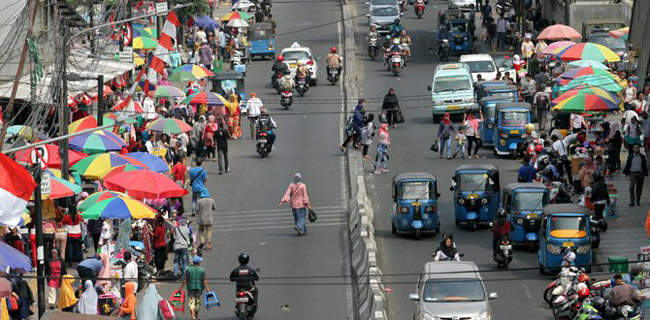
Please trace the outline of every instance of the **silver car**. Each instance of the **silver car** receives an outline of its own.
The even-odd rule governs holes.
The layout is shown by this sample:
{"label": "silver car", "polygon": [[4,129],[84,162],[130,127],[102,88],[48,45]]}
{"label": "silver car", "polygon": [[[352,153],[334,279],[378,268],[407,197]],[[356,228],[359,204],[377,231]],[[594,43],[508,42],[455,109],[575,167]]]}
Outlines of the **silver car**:
{"label": "silver car", "polygon": [[397,6],[392,6],[390,7],[377,7],[373,8],[367,16],[369,25],[375,25],[379,33],[387,33],[390,31],[390,27],[394,22],[395,20],[400,18],[402,14]]}
{"label": "silver car", "polygon": [[413,320],[491,320],[492,316],[489,301],[499,297],[495,292],[487,294],[476,263],[464,261],[450,261],[448,262],[432,262],[426,263],[417,284],[417,293],[409,294],[409,299],[416,302],[413,316]]}

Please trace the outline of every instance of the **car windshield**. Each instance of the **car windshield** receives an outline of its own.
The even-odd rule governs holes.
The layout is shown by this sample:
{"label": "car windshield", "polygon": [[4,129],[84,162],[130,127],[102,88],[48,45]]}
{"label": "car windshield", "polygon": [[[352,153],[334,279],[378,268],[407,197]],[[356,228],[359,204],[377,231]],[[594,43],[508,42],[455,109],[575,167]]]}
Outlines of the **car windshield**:
{"label": "car windshield", "polygon": [[424,285],[423,300],[426,302],[455,302],[484,301],[485,299],[485,295],[483,286],[480,280],[476,279],[462,279],[447,278],[443,279],[430,279],[426,281]]}
{"label": "car windshield", "polygon": [[485,108],[484,109],[484,117],[487,119],[493,119],[495,114],[496,103],[492,104],[486,104]]}
{"label": "car windshield", "polygon": [[270,35],[270,30],[263,29],[259,29],[257,30],[256,30],[249,32],[249,38],[251,41],[256,40],[263,40],[270,39],[269,33]]}
{"label": "car windshield", "polygon": [[467,76],[461,76],[453,76],[439,77],[435,79],[434,88],[434,92],[437,93],[449,91],[451,92],[455,91],[464,90],[471,90],[472,88],[471,82]]}
{"label": "car windshield", "polygon": [[284,60],[297,60],[310,59],[309,53],[305,51],[288,51],[283,53]]}
{"label": "car windshield", "polygon": [[625,49],[625,43],[621,38],[617,39],[608,35],[593,35],[589,37],[589,42],[599,44],[611,49]]}
{"label": "car windshield", "polygon": [[408,181],[400,183],[400,189],[401,199],[425,199],[429,197],[430,193],[430,183],[427,181]]}
{"label": "car windshield", "polygon": [[515,97],[515,92],[513,91],[490,91],[488,94],[488,96],[493,97],[504,97],[511,98]]}
{"label": "car windshield", "polygon": [[489,177],[487,174],[481,173],[463,173],[459,175],[460,178],[458,184],[458,189],[464,191],[483,191],[487,190],[487,188]]}
{"label": "car windshield", "polygon": [[499,116],[500,118],[500,125],[507,127],[521,127],[525,126],[528,122],[528,113],[519,111],[502,111]]}
{"label": "car windshield", "polygon": [[518,192],[514,194],[512,205],[514,210],[530,211],[541,210],[544,204],[543,202],[544,194],[543,192]]}
{"label": "car windshield", "polygon": [[471,73],[488,72],[492,72],[496,71],[494,64],[492,61],[462,61],[465,63],[469,66]]}
{"label": "car windshield", "polygon": [[495,63],[498,67],[502,67],[506,69],[506,70],[513,69],[514,67],[514,65],[511,59],[504,57],[496,57],[498,58],[494,58]]}
{"label": "car windshield", "polygon": [[377,8],[372,11],[372,15],[375,16],[397,16],[398,14],[397,8],[393,7],[387,7],[385,8]]}
{"label": "car windshield", "polygon": [[467,30],[467,24],[464,22],[450,22],[450,26],[449,31],[452,33],[465,33]]}
{"label": "car windshield", "polygon": [[553,216],[550,220],[550,234],[552,237],[569,239],[572,238],[581,238],[587,236],[586,227],[586,217],[575,217]]}
{"label": "car windshield", "polygon": [[375,6],[382,5],[396,5],[398,4],[396,0],[372,0],[371,3],[371,5]]}

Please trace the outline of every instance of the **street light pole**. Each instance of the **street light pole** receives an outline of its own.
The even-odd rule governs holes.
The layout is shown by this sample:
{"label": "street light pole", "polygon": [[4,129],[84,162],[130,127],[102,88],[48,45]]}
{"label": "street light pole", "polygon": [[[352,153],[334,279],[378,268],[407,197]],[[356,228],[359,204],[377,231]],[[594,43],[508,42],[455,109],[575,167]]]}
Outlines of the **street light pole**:
{"label": "street light pole", "polygon": [[104,76],[100,74],[97,79],[98,85],[98,93],[97,97],[98,97],[97,105],[98,111],[97,122],[99,127],[103,126],[104,103],[103,92],[104,94]]}
{"label": "street light pole", "polygon": [[[67,104],[68,89],[67,74],[67,61],[68,53],[69,31],[68,27],[64,23],[64,32],[63,41],[64,45],[62,49],[63,54],[62,65],[62,92],[60,102],[63,114],[61,133],[64,136],[68,135],[68,128],[70,117],[70,110]],[[61,156],[62,161],[61,163],[62,179],[66,181],[69,179],[69,146],[68,139],[63,139],[60,144]]]}

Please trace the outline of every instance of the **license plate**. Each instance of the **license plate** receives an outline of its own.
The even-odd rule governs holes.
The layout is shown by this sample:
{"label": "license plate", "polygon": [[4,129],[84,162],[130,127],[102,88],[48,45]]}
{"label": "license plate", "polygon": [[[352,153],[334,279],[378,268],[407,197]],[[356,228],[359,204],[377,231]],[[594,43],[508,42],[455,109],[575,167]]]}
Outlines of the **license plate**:
{"label": "license plate", "polygon": [[564,242],[563,245],[565,247],[572,247],[576,244],[573,242]]}
{"label": "license plate", "polygon": [[297,64],[289,64],[289,68],[297,68]]}
{"label": "license plate", "polygon": [[249,302],[249,298],[247,297],[237,297],[236,300],[237,303],[247,303]]}
{"label": "license plate", "polygon": [[478,194],[468,194],[468,198],[472,199],[474,198],[478,198]]}
{"label": "license plate", "polygon": [[538,216],[538,214],[536,213],[530,213],[532,214],[528,214],[527,217],[529,219],[533,218],[537,218]]}
{"label": "license plate", "polygon": [[260,139],[259,142],[262,143],[267,143],[267,140],[265,139]]}
{"label": "license plate", "polygon": [[457,50],[462,50],[462,46],[456,46]]}
{"label": "license plate", "polygon": [[500,247],[502,250],[507,249],[505,250],[509,250],[513,247],[510,245],[502,245]]}
{"label": "license plate", "polygon": [[519,134],[519,130],[510,130],[510,134]]}
{"label": "license plate", "polygon": [[461,106],[457,105],[452,105],[447,107],[449,108],[447,109],[452,110],[456,110],[461,109]]}
{"label": "license plate", "polygon": [[412,202],[411,205],[414,206],[421,206],[421,202]]}

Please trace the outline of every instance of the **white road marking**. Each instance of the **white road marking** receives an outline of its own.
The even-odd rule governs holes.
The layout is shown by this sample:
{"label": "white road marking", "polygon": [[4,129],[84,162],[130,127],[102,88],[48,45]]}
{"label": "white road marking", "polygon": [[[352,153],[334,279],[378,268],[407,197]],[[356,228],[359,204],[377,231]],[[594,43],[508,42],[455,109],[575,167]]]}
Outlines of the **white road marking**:
{"label": "white road marking", "polygon": [[[282,228],[292,229],[294,226],[293,222],[292,224],[284,225],[269,226],[263,227],[245,228],[223,229],[217,228],[216,230],[220,232],[243,231],[257,230],[270,229],[284,229]],[[308,226],[308,229],[316,227],[335,226],[340,226],[345,224],[348,222],[339,222],[337,223],[317,223]]]}
{"label": "white road marking", "polygon": [[[284,220],[288,218],[288,217],[292,217],[293,214],[287,213],[280,216],[275,217],[255,218],[243,217],[239,219],[233,219],[225,220],[215,219],[216,224],[223,223],[223,224],[240,222],[245,221],[265,221]],[[318,219],[319,221],[322,218],[346,218],[342,213],[334,214],[323,214],[317,213]]]}
{"label": "white road marking", "polygon": [[[236,227],[250,226],[263,225],[276,225],[280,223],[293,223],[291,218],[287,217],[284,222],[269,221],[265,222],[259,221],[261,222],[247,221],[249,222],[239,221],[241,223],[224,223],[222,224],[217,222],[216,224],[217,228]],[[337,222],[346,221],[343,216],[339,218],[335,218],[323,219],[319,218],[316,223],[321,222]]]}
{"label": "white road marking", "polygon": [[[252,213],[263,213],[282,212],[286,212],[292,210],[286,206],[282,208],[268,209],[251,210],[241,211],[236,211],[218,212],[214,214],[220,216],[227,215],[234,215]],[[344,210],[348,209],[344,206],[323,206],[319,207],[313,207],[313,210],[317,212],[327,210]]]}
{"label": "white road marking", "polygon": [[529,287],[528,284],[524,283],[525,284],[522,284],[523,289],[525,294],[528,299],[533,299],[533,296]]}

